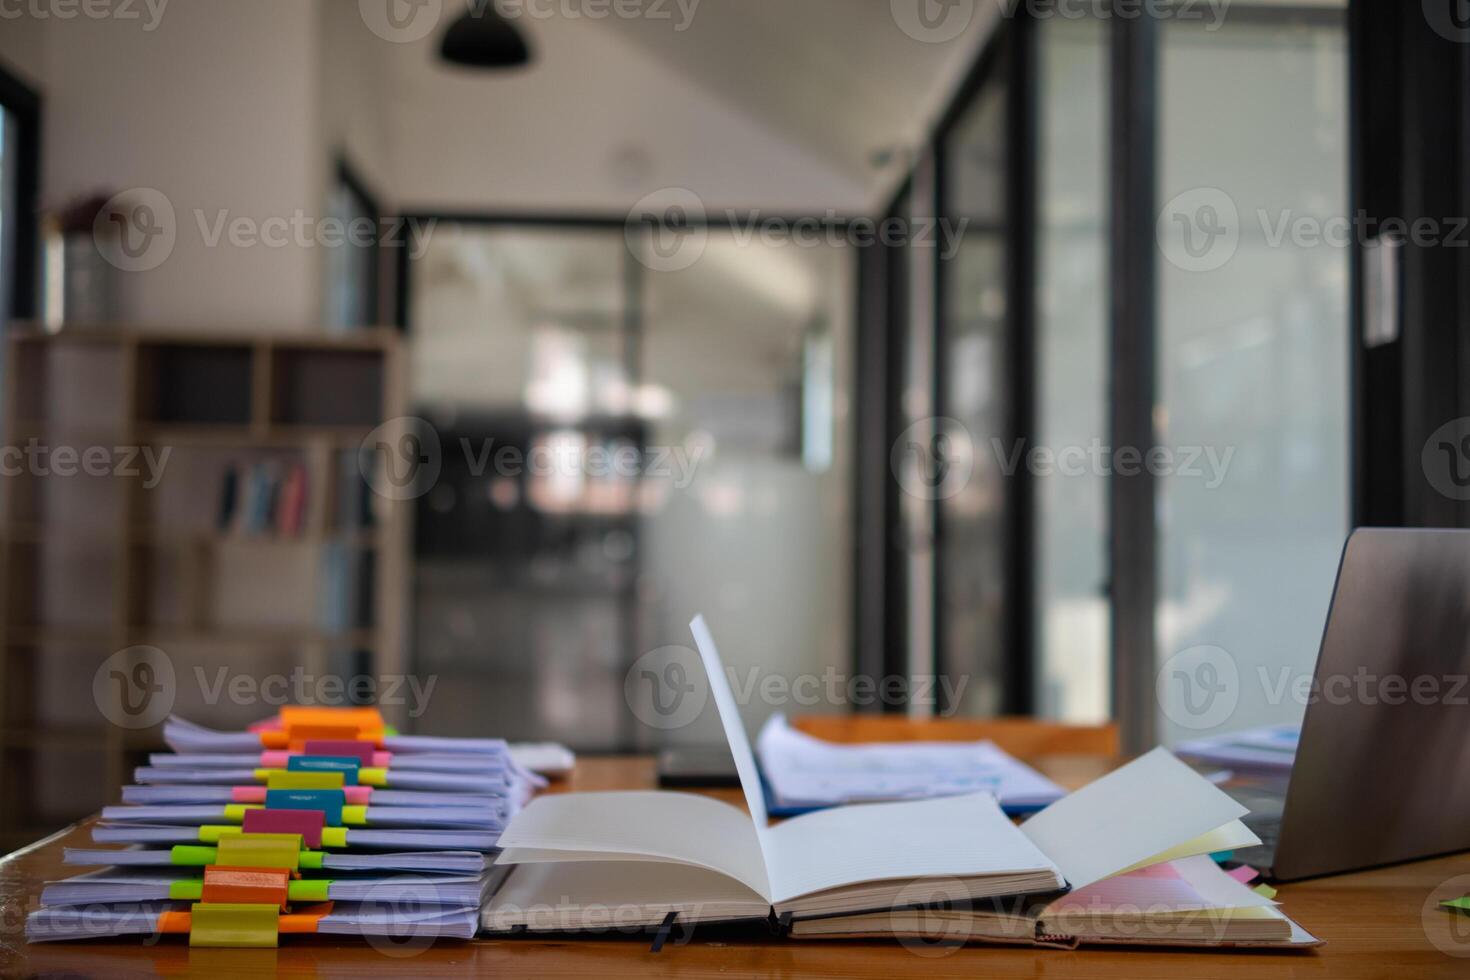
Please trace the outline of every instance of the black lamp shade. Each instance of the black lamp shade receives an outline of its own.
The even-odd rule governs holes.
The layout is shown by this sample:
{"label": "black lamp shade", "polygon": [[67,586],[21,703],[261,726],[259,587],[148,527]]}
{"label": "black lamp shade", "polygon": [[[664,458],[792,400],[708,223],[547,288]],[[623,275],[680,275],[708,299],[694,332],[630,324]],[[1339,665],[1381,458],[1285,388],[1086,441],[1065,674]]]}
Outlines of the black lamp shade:
{"label": "black lamp shade", "polygon": [[528,64],[531,53],[520,32],[487,4],[477,16],[474,8],[452,23],[444,35],[439,52],[447,62],[473,68],[486,69],[510,68]]}

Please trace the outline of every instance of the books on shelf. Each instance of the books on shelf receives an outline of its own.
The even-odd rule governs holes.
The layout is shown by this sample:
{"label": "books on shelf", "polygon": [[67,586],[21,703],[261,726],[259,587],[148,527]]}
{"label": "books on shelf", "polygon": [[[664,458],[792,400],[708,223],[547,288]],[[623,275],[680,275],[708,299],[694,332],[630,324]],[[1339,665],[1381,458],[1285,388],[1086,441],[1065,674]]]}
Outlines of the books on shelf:
{"label": "books on shelf", "polygon": [[29,941],[186,932],[192,945],[274,945],[286,933],[467,938],[473,935],[483,900],[506,872],[491,867],[501,831],[545,781],[519,766],[501,740],[428,738],[395,734],[374,708],[284,708],[278,716],[243,732],[214,731],[173,717],[165,724],[164,739],[174,752],[153,754],[123,793],[124,804],[106,807],[91,833],[97,847],[64,849],[63,863],[99,869],[47,885],[25,928]]}
{"label": "books on shelf", "polygon": [[[225,466],[220,476],[216,528],[223,533],[245,536],[276,535],[289,538],[301,536],[307,529],[315,488],[304,461],[272,458],[246,463],[232,462]],[[322,486],[335,486],[335,493],[321,501],[323,523],[342,535],[372,529],[376,524],[370,484],[364,478],[355,452],[343,451],[331,455],[334,472],[324,475]]]}
{"label": "books on shelf", "polygon": [[[770,919],[797,937],[888,936],[925,938],[962,924],[965,938],[1069,947],[1080,942],[1307,947],[1318,943],[1278,911],[1273,901],[1227,876],[1207,855],[1261,843],[1239,820],[1245,809],[1162,748],[1053,803],[1018,827],[1006,817],[992,792],[831,807],[770,826],[758,769],[712,637],[700,617],[691,626],[739,777],[748,812],[705,797],[671,792],[589,793],[539,797],[512,818],[502,834],[498,866],[509,870],[486,904],[481,923],[488,932],[563,931],[639,925]],[[929,914],[937,904],[950,921]]]}

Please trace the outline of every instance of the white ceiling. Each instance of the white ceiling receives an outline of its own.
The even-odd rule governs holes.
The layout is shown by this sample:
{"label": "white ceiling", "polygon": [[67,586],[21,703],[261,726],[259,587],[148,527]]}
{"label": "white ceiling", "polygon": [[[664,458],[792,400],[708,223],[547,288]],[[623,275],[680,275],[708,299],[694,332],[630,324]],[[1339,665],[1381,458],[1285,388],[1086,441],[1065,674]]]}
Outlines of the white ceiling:
{"label": "white ceiling", "polygon": [[[669,19],[585,16],[589,0],[519,0],[550,15],[516,19],[534,50],[530,68],[506,73],[468,71],[444,65],[435,57],[439,31],[418,43],[388,43],[369,38],[386,69],[383,85],[392,194],[405,209],[493,209],[620,213],[646,193],[666,187],[689,188],[711,208],[763,209],[796,213],[863,212],[878,204],[896,174],[872,166],[875,150],[918,144],[977,52],[995,19],[993,0],[978,0],[962,34],[941,44],[918,41],[901,30],[893,7],[936,0],[687,0],[644,0],[643,9],[667,9]],[[445,0],[444,24],[465,6],[465,0]]]}

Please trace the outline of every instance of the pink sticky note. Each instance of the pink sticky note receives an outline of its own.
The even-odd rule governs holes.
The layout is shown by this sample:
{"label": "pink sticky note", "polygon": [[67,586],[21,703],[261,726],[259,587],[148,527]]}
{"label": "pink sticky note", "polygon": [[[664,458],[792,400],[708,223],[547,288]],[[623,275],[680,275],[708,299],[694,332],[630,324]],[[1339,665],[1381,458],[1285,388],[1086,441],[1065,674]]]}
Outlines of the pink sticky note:
{"label": "pink sticky note", "polygon": [[1243,865],[1226,872],[1229,876],[1242,883],[1247,884],[1259,877],[1259,872],[1248,866]]}
{"label": "pink sticky note", "polygon": [[241,829],[246,833],[274,833],[301,834],[304,847],[315,849],[321,848],[322,832],[325,822],[325,814],[318,810],[290,810],[253,809],[245,811]]}

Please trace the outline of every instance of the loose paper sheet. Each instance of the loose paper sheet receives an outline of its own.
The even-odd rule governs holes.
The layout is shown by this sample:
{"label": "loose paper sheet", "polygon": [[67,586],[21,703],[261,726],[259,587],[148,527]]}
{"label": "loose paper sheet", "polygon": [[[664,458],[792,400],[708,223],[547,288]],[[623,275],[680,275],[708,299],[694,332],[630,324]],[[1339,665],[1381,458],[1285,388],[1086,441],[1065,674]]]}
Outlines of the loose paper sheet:
{"label": "loose paper sheet", "polygon": [[1161,747],[1061,799],[1025,822],[1020,829],[1058,866],[1074,889],[1080,889],[1233,822],[1249,811]]}

